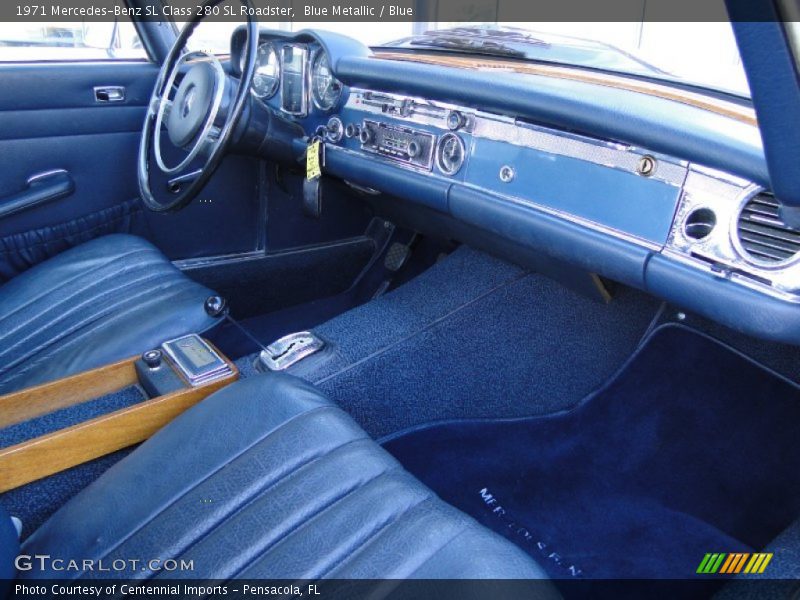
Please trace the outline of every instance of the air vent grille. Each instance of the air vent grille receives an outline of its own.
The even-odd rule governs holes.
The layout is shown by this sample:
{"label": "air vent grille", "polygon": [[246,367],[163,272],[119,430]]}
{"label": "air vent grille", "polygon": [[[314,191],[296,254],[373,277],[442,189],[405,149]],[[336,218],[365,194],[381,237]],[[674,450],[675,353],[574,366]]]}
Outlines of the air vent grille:
{"label": "air vent grille", "polygon": [[790,229],[783,221],[780,216],[780,204],[770,193],[760,193],[749,200],[743,208],[739,216],[737,226],[737,232],[742,249],[754,260],[761,263],[779,263],[786,262],[800,252],[800,231]]}

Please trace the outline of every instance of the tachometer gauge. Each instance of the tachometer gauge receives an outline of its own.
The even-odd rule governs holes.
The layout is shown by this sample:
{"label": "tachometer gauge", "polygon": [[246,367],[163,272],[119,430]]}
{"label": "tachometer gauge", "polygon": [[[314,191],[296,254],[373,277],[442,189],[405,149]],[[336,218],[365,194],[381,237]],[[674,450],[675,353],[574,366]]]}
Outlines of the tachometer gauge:
{"label": "tachometer gauge", "polygon": [[[271,43],[266,42],[259,45],[256,58],[256,67],[251,88],[251,92],[257,97],[261,99],[266,99],[272,97],[276,92],[279,86],[280,64],[277,52]],[[244,69],[244,65],[242,65],[242,72]],[[244,61],[244,55],[241,60]]]}
{"label": "tachometer gauge", "polygon": [[333,75],[330,68],[330,64],[328,56],[325,51],[321,50],[315,54],[312,65],[312,98],[315,106],[321,110],[328,111],[332,109],[338,102],[341,96],[342,90],[342,84]]}

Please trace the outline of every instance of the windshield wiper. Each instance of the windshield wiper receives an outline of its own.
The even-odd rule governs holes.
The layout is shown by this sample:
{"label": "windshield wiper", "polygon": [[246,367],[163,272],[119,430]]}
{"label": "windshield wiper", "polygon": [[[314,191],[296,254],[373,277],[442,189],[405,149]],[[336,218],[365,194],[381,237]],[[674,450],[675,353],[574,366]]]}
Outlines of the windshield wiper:
{"label": "windshield wiper", "polygon": [[526,56],[524,52],[496,42],[482,39],[442,36],[438,36],[431,39],[415,39],[409,42],[411,45],[427,47],[448,49],[466,53],[496,56],[523,58]]}

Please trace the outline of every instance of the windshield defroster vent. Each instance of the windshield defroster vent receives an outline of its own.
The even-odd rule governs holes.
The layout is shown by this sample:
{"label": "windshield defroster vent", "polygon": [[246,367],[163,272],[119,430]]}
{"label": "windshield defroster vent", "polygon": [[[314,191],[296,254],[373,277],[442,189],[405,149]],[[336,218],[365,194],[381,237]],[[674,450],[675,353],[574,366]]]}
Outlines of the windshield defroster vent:
{"label": "windshield defroster vent", "polygon": [[738,217],[736,234],[738,238],[740,249],[747,259],[754,263],[769,266],[776,266],[786,262],[795,257],[800,251],[800,231],[789,228],[780,217],[780,204],[771,193],[762,192],[749,199],[744,205]]}

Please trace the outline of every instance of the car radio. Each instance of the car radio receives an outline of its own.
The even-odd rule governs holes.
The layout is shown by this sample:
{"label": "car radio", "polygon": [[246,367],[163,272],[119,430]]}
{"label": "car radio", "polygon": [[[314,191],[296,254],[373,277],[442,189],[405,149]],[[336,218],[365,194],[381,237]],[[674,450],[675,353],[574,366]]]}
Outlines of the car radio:
{"label": "car radio", "polygon": [[415,167],[427,170],[432,169],[433,154],[436,138],[433,134],[407,127],[396,126],[365,119],[359,131],[359,137],[362,150],[380,155],[406,164]]}

